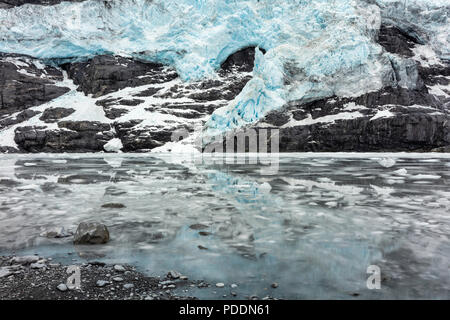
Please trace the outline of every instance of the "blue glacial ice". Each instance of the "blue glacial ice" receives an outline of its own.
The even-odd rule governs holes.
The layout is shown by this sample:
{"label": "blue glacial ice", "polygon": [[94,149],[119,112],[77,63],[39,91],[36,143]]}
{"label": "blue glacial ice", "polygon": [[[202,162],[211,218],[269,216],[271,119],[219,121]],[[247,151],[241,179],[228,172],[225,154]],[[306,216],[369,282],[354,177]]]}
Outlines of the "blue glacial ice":
{"label": "blue glacial ice", "polygon": [[[268,51],[265,55],[257,50],[255,61],[254,76],[238,97],[227,106],[216,111],[206,125],[206,132],[211,135],[252,123],[268,112],[280,108],[289,101],[305,102],[334,95],[343,96],[353,96],[379,89],[391,80],[392,68],[389,57],[374,40],[381,21],[381,12],[391,20],[397,17],[401,21],[410,20],[415,7],[421,17],[416,23],[423,23],[422,30],[431,30],[432,36],[424,36],[444,58],[448,43],[447,1],[410,0],[406,1],[390,0],[129,0],[97,1],[91,0],[79,3],[64,2],[54,6],[42,6],[28,5],[0,11],[0,52],[20,53],[42,58],[79,58],[105,53],[133,56],[174,66],[182,78],[187,81],[217,76],[215,72],[226,58],[235,51],[248,46],[257,46]],[[422,12],[420,8],[427,8],[431,17]],[[410,9],[402,11],[402,4]]]}

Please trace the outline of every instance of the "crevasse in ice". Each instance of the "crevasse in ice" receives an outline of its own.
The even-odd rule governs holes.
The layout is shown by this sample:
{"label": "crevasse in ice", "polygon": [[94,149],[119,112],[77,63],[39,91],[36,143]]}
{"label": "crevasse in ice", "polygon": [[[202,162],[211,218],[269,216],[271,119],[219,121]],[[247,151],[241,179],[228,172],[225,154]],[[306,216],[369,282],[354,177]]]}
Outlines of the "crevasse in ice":
{"label": "crevasse in ice", "polygon": [[[26,5],[10,9],[0,10],[0,51],[26,54],[41,58],[63,58],[84,57],[105,53],[135,56],[152,61],[162,62],[174,66],[185,81],[215,76],[215,71],[230,54],[246,46],[258,46],[268,51],[265,55],[257,51],[253,78],[246,86],[239,96],[227,106],[216,111],[207,123],[207,133],[212,135],[253,122],[271,110],[278,109],[288,101],[304,102],[333,95],[344,96],[358,95],[371,90],[377,90],[390,81],[392,70],[389,58],[375,42],[374,37],[381,23],[380,6],[384,17],[391,19],[408,20],[415,13],[421,17],[413,21],[424,24],[419,37],[427,38],[445,58],[445,49],[448,42],[446,1],[409,0],[405,1],[381,0],[127,0],[102,1],[89,0],[81,3],[64,2],[53,6]],[[427,8],[428,15],[422,12],[419,8]],[[429,35],[424,30],[432,30]]]}

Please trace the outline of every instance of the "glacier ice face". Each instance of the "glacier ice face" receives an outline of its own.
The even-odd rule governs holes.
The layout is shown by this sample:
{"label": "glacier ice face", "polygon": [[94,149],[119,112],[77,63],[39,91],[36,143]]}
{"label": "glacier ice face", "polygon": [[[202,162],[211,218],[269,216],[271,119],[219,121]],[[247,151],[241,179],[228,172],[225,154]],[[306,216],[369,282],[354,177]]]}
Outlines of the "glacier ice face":
{"label": "glacier ice face", "polygon": [[450,2],[447,0],[363,0],[370,3],[374,3],[381,8],[382,16],[387,23],[395,25],[411,35],[419,41],[430,45],[437,53],[441,59],[450,60]]}
{"label": "glacier ice face", "polygon": [[[385,19],[409,20],[415,8],[447,7],[445,1],[433,0],[430,6],[426,0],[397,1],[393,0],[130,0],[98,1],[90,0],[79,3],[64,2],[53,6],[40,6],[28,5],[0,11],[0,52],[22,53],[41,58],[62,58],[85,57],[103,53],[111,53],[140,58],[172,65],[185,81],[215,76],[215,71],[231,53],[248,46],[258,46],[268,52],[264,55],[257,49],[253,81],[249,82],[240,95],[226,107],[217,110],[207,123],[207,134],[212,135],[256,121],[269,111],[279,108],[289,101],[305,102],[334,95],[343,96],[353,96],[379,89],[391,80],[392,68],[389,58],[373,39],[381,23],[380,6]],[[426,13],[420,13],[421,18],[416,21],[426,29],[434,21],[432,30],[436,30],[433,42],[445,56],[444,49],[438,46],[449,43],[444,31],[448,27],[446,12],[439,14],[433,9],[428,17]],[[402,12],[401,2],[405,4],[409,11]]]}

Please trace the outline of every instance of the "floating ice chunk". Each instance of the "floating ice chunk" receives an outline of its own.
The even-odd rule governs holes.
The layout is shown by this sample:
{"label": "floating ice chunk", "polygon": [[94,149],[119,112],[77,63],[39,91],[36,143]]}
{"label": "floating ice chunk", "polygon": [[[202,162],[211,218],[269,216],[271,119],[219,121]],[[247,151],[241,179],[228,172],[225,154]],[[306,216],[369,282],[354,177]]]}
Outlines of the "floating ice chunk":
{"label": "floating ice chunk", "polygon": [[371,188],[374,189],[377,194],[382,195],[384,196],[389,195],[395,191],[395,189],[387,187],[378,187],[374,185],[371,185]]}
{"label": "floating ice chunk", "polygon": [[407,175],[408,172],[407,171],[405,168],[401,168],[401,169],[394,171],[394,174],[400,175],[404,176],[402,175]]}
{"label": "floating ice chunk", "polygon": [[67,160],[63,159],[56,159],[51,161],[53,162],[51,163],[59,164],[63,164],[67,163]]}
{"label": "floating ice chunk", "polygon": [[436,180],[441,178],[442,177],[438,175],[424,174],[417,174],[419,175],[414,175],[410,177],[411,179],[418,180]]}
{"label": "floating ice chunk", "polygon": [[270,184],[266,182],[265,182],[260,185],[259,184],[258,190],[262,192],[263,193],[268,193],[270,192],[272,188]]}
{"label": "floating ice chunk", "polygon": [[389,168],[395,165],[396,163],[395,159],[389,158],[383,158],[379,160],[378,159],[378,163],[382,166],[386,168]]}

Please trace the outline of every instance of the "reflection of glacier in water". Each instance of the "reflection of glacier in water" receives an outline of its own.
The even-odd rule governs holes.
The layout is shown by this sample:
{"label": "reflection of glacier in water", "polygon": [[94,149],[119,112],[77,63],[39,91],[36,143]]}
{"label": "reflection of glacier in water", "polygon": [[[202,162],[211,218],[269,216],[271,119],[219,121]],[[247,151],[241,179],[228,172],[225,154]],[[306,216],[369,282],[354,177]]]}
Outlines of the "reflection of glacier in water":
{"label": "reflection of glacier in water", "polygon": [[[60,260],[100,260],[132,263],[154,276],[173,268],[191,277],[212,282],[237,283],[238,298],[255,294],[261,297],[268,295],[283,298],[356,298],[397,298],[449,298],[450,234],[450,191],[448,187],[450,164],[448,155],[389,155],[396,161],[379,159],[388,155],[312,154],[297,156],[281,156],[279,174],[272,176],[259,175],[259,165],[203,165],[188,163],[178,164],[163,155],[65,155],[4,155],[0,157],[0,252],[6,254],[14,250],[21,253],[39,253]],[[73,247],[69,239],[45,239],[38,234],[57,225],[74,231],[79,221],[96,220],[108,224],[113,240],[105,246]],[[382,290],[366,289],[367,267],[373,264],[380,265],[382,274]],[[104,203],[121,203],[127,207],[121,209],[101,208]],[[193,294],[210,298],[212,293],[205,289],[197,289]],[[224,289],[212,297],[219,298],[230,290]],[[274,281],[281,285],[276,289],[269,287]]]}

